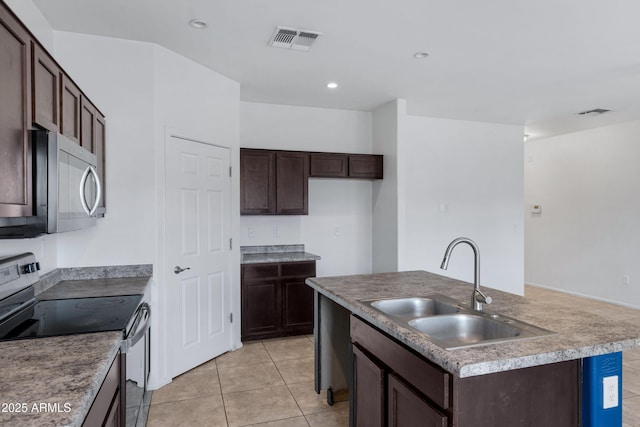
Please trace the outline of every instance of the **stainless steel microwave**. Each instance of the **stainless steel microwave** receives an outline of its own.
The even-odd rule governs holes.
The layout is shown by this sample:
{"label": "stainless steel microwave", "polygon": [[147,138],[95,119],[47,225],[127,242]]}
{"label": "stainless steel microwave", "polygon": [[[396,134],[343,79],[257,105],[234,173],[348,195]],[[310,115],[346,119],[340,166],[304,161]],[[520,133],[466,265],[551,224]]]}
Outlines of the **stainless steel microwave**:
{"label": "stainless steel microwave", "polygon": [[101,197],[101,184],[96,170],[97,166],[97,159],[96,155],[83,148],[62,134],[51,132],[48,135],[48,180],[48,206],[47,233],[56,233],[82,229],[95,226],[97,221],[97,211]]}

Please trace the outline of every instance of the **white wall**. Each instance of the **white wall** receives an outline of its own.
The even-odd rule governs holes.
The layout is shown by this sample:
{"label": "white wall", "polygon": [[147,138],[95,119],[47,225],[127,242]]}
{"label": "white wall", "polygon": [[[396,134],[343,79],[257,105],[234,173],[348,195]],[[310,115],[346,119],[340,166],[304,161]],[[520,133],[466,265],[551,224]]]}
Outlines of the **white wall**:
{"label": "white wall", "polygon": [[5,0],[6,3],[19,18],[29,29],[32,33],[47,50],[53,53],[54,37],[52,28],[44,16],[31,0]]}
{"label": "white wall", "polygon": [[[310,178],[309,183],[309,216],[241,216],[241,245],[304,244],[307,251],[320,255],[322,259],[317,264],[317,276],[365,273],[371,272],[372,182],[364,180]],[[263,148],[288,150],[363,153],[372,153],[371,114],[365,112],[242,102],[240,106],[240,146],[248,148]],[[256,234],[254,238],[249,237],[249,228]],[[277,237],[273,231],[277,227]]]}
{"label": "white wall", "polygon": [[523,156],[523,127],[412,116],[403,118],[398,144],[400,185],[398,198],[400,208],[399,229],[402,236],[399,263],[399,270],[421,269],[473,282],[473,251],[466,245],[456,247],[447,271],[439,269],[446,246],[456,237],[465,236],[475,241],[481,250],[481,284],[513,293],[522,294],[524,285]]}
{"label": "white wall", "polygon": [[155,203],[154,125],[153,44],[63,32],[55,32],[55,56],[62,66],[103,113],[107,121],[105,148],[106,164],[105,176],[106,186],[107,214],[104,219],[98,220],[98,226],[91,229],[58,234],[58,267],[153,263],[156,246],[156,231],[153,207]]}
{"label": "white wall", "polygon": [[[640,149],[637,138],[640,133],[640,120],[549,138],[530,141],[525,144],[525,199],[527,204],[540,203],[543,210],[538,214],[526,212],[526,240],[525,279],[530,283],[628,305],[640,308],[640,268],[638,248],[640,244],[640,171],[638,164]],[[624,284],[624,276],[629,276],[629,284]]]}
{"label": "white wall", "polygon": [[[151,387],[155,388],[170,380],[168,367],[170,347],[166,333],[171,305],[166,301],[164,249],[164,173],[165,131],[230,147],[232,162],[238,166],[239,84],[183,57],[153,44],[55,31],[55,54],[60,63],[107,117],[106,162],[107,213],[95,228],[57,235],[58,267],[152,263],[155,269],[151,292],[152,302],[160,314],[152,318],[152,327],[157,333],[152,344],[152,364]],[[239,225],[239,181],[237,176],[232,183],[232,234],[237,237]],[[239,267],[231,272],[233,312],[240,313]],[[234,347],[240,344],[239,321],[234,326]],[[239,266],[239,253],[237,249],[232,254],[232,263]]]}
{"label": "white wall", "polygon": [[406,102],[402,100],[395,100],[378,108],[373,114],[373,146],[375,153],[384,155],[384,180],[374,182],[373,195],[373,250],[372,254],[373,272],[398,271],[398,141],[399,117],[406,109]]}

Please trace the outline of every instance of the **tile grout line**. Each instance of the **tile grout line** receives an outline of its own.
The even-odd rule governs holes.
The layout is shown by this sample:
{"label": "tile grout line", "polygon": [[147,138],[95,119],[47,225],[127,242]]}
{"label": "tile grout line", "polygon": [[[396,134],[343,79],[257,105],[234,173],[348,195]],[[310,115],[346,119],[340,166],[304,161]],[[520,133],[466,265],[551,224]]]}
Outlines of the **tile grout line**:
{"label": "tile grout line", "polygon": [[[307,425],[307,426],[311,426],[305,414],[297,400],[291,391],[289,387],[289,384],[285,381],[283,376],[276,362],[271,355],[271,354],[268,350],[267,346],[265,344],[265,348],[267,352],[283,381],[284,382],[287,389],[299,410]],[[297,359],[293,359],[291,360],[295,360]]]}
{"label": "tile grout line", "polygon": [[224,393],[222,389],[222,384],[220,376],[220,371],[218,367],[218,362],[216,357],[215,361],[217,377],[218,377],[218,381],[220,389],[221,397],[223,405],[223,409],[225,414],[225,420],[227,427],[229,427],[229,422],[226,405]]}

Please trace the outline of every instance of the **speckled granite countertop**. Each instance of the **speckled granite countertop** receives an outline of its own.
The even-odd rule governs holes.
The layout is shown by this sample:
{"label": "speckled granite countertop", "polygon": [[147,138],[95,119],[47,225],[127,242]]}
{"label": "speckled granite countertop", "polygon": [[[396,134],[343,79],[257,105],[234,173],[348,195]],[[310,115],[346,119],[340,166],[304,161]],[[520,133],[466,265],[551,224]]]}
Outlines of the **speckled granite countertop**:
{"label": "speckled granite countertop", "polygon": [[298,244],[294,245],[283,245],[261,246],[241,246],[241,264],[273,263],[311,261],[320,260],[321,256],[306,252],[303,244]]}
{"label": "speckled granite countertop", "polygon": [[422,335],[404,327],[358,301],[365,299],[412,296],[425,296],[436,293],[448,296],[469,307],[472,290],[472,284],[422,271],[407,272],[320,278],[307,278],[306,283],[317,291],[413,349],[426,358],[460,377],[467,377],[540,365],[604,354],[640,347],[640,324],[611,319],[599,314],[594,314],[599,304],[606,306],[611,305],[590,300],[587,308],[581,308],[580,303],[573,307],[552,301],[534,302],[519,296],[484,287],[483,292],[493,298],[493,303],[484,309],[514,318],[553,331],[558,334],[538,338],[450,350],[446,350],[432,343]]}
{"label": "speckled granite countertop", "polygon": [[[104,332],[91,334],[0,342],[0,419],[0,425],[11,426],[37,427],[50,426],[80,426],[92,404],[120,347],[121,332]],[[44,408],[40,411],[40,403],[54,404]],[[17,412],[23,408],[26,412]]]}
{"label": "speckled granite countertop", "polygon": [[[120,347],[122,332],[103,332],[97,333],[0,342],[0,405],[7,404],[6,408],[0,406],[0,425],[23,426],[80,426],[92,404]],[[150,281],[152,274],[152,265],[132,265],[128,266],[117,266],[57,269],[42,276],[35,287],[38,300],[143,294]],[[40,403],[58,404],[43,412],[35,411]],[[26,413],[16,412],[14,407],[8,404],[26,404]],[[14,409],[7,413],[2,409]]]}

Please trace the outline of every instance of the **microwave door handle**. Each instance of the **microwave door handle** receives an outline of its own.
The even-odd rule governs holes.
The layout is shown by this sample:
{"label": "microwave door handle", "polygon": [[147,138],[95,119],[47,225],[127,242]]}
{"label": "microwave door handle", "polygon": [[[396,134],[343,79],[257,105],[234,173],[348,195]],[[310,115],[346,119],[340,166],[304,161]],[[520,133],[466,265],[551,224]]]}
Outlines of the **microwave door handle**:
{"label": "microwave door handle", "polygon": [[93,216],[99,206],[102,193],[102,190],[100,180],[98,175],[96,171],[93,167],[89,166],[89,171],[93,174],[96,186],[96,198],[94,204],[89,213],[89,216]]}
{"label": "microwave door handle", "polygon": [[90,210],[85,198],[84,191],[84,190],[89,173],[90,173],[91,167],[87,167],[82,176],[80,180],[79,189],[79,191],[80,201],[83,209],[88,216],[91,216],[91,210]]}

